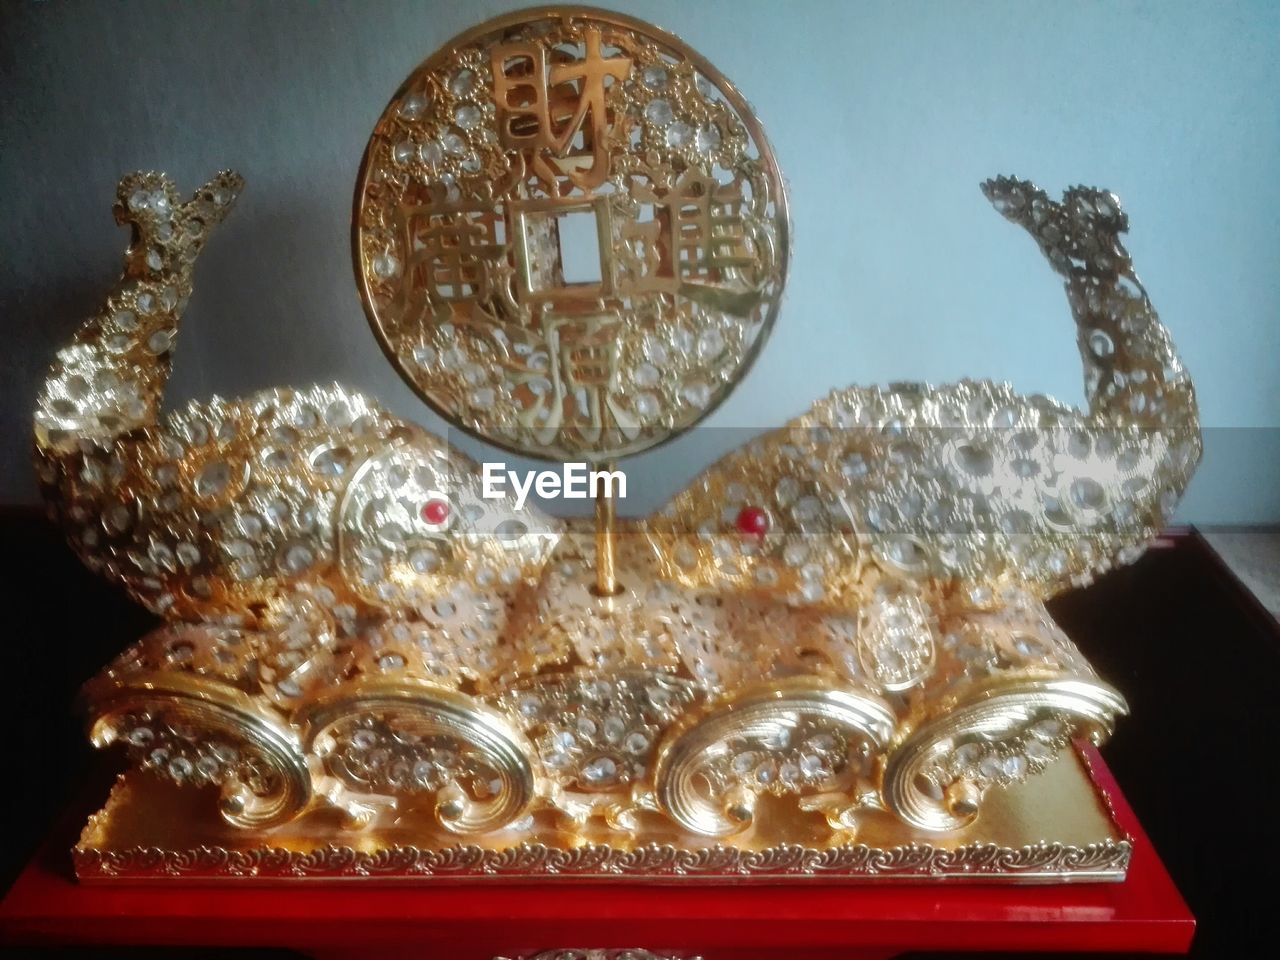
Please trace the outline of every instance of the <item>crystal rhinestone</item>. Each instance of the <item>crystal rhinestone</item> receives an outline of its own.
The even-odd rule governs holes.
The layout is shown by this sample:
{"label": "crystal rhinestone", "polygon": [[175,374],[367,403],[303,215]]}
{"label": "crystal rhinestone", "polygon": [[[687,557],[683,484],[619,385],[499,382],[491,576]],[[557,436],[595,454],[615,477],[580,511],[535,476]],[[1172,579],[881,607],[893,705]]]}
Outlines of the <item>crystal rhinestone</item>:
{"label": "crystal rhinestone", "polygon": [[412,93],[401,104],[398,112],[401,117],[410,121],[419,119],[427,109],[428,101],[422,93]]}
{"label": "crystal rhinestone", "polygon": [[1049,744],[1038,740],[1030,740],[1023,748],[1024,752],[1028,758],[1035,760],[1043,760],[1052,757],[1052,750]]}
{"label": "crystal rhinestone", "polygon": [[1013,754],[1004,759],[1003,769],[1006,776],[1016,779],[1022,777],[1026,773],[1027,765],[1025,758],[1017,754]]}
{"label": "crystal rhinestone", "polygon": [[603,733],[606,740],[611,743],[616,742],[623,736],[626,726],[623,720],[614,714],[606,717],[603,723]]}
{"label": "crystal rhinestone", "polygon": [[130,743],[136,746],[148,746],[154,739],[154,733],[149,727],[141,726],[136,728],[129,733],[127,738]]}
{"label": "crystal rhinestone", "polygon": [[150,334],[146,342],[148,351],[156,355],[163,354],[172,348],[176,332],[172,329],[161,329]]}
{"label": "crystal rhinestone", "polygon": [[735,522],[738,531],[745,536],[762,537],[767,533],[771,525],[771,521],[767,511],[759,507],[753,506],[743,506],[738,513]]}
{"label": "crystal rhinestone", "polygon": [[409,556],[409,563],[415,572],[425,574],[431,572],[439,566],[439,557],[435,550],[426,548],[421,548],[411,552]]}
{"label": "crystal rhinestone", "polygon": [[1004,765],[1002,760],[998,756],[990,755],[983,759],[978,766],[978,771],[981,776],[988,779],[997,779],[1001,777],[1004,772]]}
{"label": "crystal rhinestone", "polygon": [[813,754],[806,754],[801,756],[799,763],[800,769],[803,775],[807,778],[814,778],[819,777],[825,774],[826,768],[824,762],[820,756]]}
{"label": "crystal rhinestone", "polygon": [[663,125],[668,123],[674,118],[674,113],[669,103],[665,100],[655,99],[646,106],[644,113],[647,120],[657,125]]}
{"label": "crystal rhinestone", "polygon": [[651,364],[647,363],[642,363],[636,367],[633,373],[633,380],[637,386],[646,387],[653,387],[659,382],[659,370]]}
{"label": "crystal rhinestone", "polygon": [[842,464],[842,472],[844,476],[850,479],[856,479],[865,476],[868,472],[868,467],[865,457],[860,453],[854,453],[845,458]]}
{"label": "crystal rhinestone", "polygon": [[806,496],[801,498],[794,504],[793,515],[797,521],[806,522],[818,519],[824,512],[822,501],[815,496]]}
{"label": "crystal rhinestone", "polygon": [[1060,736],[1063,731],[1063,726],[1059,721],[1052,719],[1046,719],[1037,722],[1030,728],[1030,732],[1033,736],[1045,741],[1051,741]]}
{"label": "crystal rhinestone", "polygon": [[455,73],[449,80],[449,90],[455,96],[460,97],[465,95],[473,89],[476,81],[475,73],[471,70],[467,68],[463,68]]}
{"label": "crystal rhinestone", "polygon": [[1069,491],[1070,500],[1079,508],[1083,510],[1098,510],[1105,506],[1107,497],[1104,490],[1099,482],[1091,478],[1081,477],[1072,482]]}
{"label": "crystal rhinestone", "polygon": [[282,559],[282,567],[287,574],[298,574],[311,567],[315,560],[315,555],[311,547],[303,543],[294,543],[287,548]]}
{"label": "crystal rhinestone", "polygon": [[113,315],[113,320],[120,329],[127,332],[135,331],[138,325],[136,314],[131,310],[123,309],[116,311]]}
{"label": "crystal rhinestone", "polygon": [[439,141],[433,139],[423,142],[419,148],[419,155],[422,161],[431,166],[436,167],[440,165],[444,158],[444,150]]}
{"label": "crystal rhinestone", "polygon": [[990,451],[983,447],[976,444],[963,444],[956,451],[957,461],[962,470],[974,477],[985,477],[990,475],[994,468],[994,459]]}
{"label": "crystal rhinestone", "polygon": [[804,601],[812,603],[821,600],[825,592],[824,588],[820,582],[816,580],[809,580],[802,585],[800,591],[802,597]]}
{"label": "crystal rhinestone", "polygon": [[699,381],[688,384],[681,390],[681,397],[691,405],[697,408],[703,408],[708,404],[711,394],[711,388],[706,384]]}
{"label": "crystal rhinestone", "polygon": [[782,478],[777,484],[774,491],[775,497],[778,503],[784,506],[790,503],[798,496],[800,488],[799,482],[793,477],[788,476]]}
{"label": "crystal rhinestone", "polygon": [[954,755],[955,759],[960,763],[964,765],[969,765],[975,763],[982,755],[982,746],[974,742],[970,742],[961,745],[955,750]]}
{"label": "crystal rhinestone", "polygon": [[668,361],[669,357],[667,349],[661,342],[655,339],[649,338],[645,340],[644,351],[645,356],[653,363],[659,366],[665,365]]}
{"label": "crystal rhinestone", "polygon": [[331,476],[339,476],[346,472],[352,458],[350,452],[344,448],[336,447],[323,449],[312,458],[313,469],[320,474]]}
{"label": "crystal rhinestone", "polygon": [[668,711],[672,705],[672,695],[667,689],[661,686],[654,685],[647,688],[647,697],[651,705],[656,709],[663,712]]}
{"label": "crystal rhinestone", "polygon": [[648,749],[650,742],[648,735],[640,731],[634,731],[626,737],[623,746],[629,752],[635,754],[639,754]]}
{"label": "crystal rhinestone", "polygon": [[559,731],[552,736],[551,743],[553,750],[564,752],[573,750],[577,745],[576,739],[572,733],[567,731]]}
{"label": "crystal rhinestone", "polygon": [[373,269],[375,274],[382,279],[390,278],[398,273],[399,269],[399,262],[397,258],[388,253],[376,257],[373,262]]}
{"label": "crystal rhinestone", "polygon": [[496,526],[494,532],[499,539],[510,545],[528,533],[528,527],[524,522],[514,519],[509,519],[501,522]]}
{"label": "crystal rhinestone", "polygon": [[402,165],[407,164],[411,162],[416,152],[414,144],[406,139],[395,144],[392,150],[392,157],[395,163]]}
{"label": "crystal rhinestone", "polygon": [[837,748],[837,743],[835,739],[832,735],[825,733],[820,733],[811,737],[807,740],[805,745],[811,750],[820,753],[833,753]]}
{"label": "crystal rhinestone", "polygon": [[210,779],[218,775],[219,770],[219,764],[216,758],[207,755],[199,758],[195,765],[196,769],[201,776]]}
{"label": "crystal rhinestone", "polygon": [[467,102],[456,107],[454,113],[454,120],[458,126],[465,130],[473,129],[480,121],[482,117],[480,109],[474,105]]}
{"label": "crystal rhinestone", "polygon": [[756,762],[758,756],[754,753],[748,752],[744,752],[735,756],[731,762],[731,767],[734,773],[741,776],[747,774]]}
{"label": "crystal rhinestone", "polygon": [[646,87],[652,90],[660,90],[666,87],[669,75],[667,69],[663,66],[659,64],[652,64],[644,68],[642,75],[642,81]]}
{"label": "crystal rhinestone", "polygon": [[449,130],[441,136],[440,141],[443,148],[446,153],[456,156],[462,155],[466,150],[466,141],[458,134]]}
{"label": "crystal rhinestone", "polygon": [[780,766],[778,774],[779,780],[785,784],[789,785],[793,785],[800,780],[801,772],[799,766],[793,762],[786,762]]}
{"label": "crystal rhinestone", "polygon": [[585,782],[593,784],[601,784],[611,782],[616,779],[618,772],[617,763],[609,757],[603,756],[595,759],[582,767],[581,777]]}
{"label": "crystal rhinestone", "polygon": [[698,337],[697,350],[699,358],[705,360],[715,359],[724,349],[725,345],[723,336],[718,329],[712,328],[705,331]]}
{"label": "crystal rhinestone", "polygon": [[596,722],[588,716],[580,716],[575,725],[579,735],[588,740],[595,737],[598,728]]}
{"label": "crystal rhinestone", "polygon": [[651,417],[657,414],[659,407],[658,401],[654,395],[647,393],[636,394],[633,400],[633,408],[636,414],[642,417]]}
{"label": "crystal rhinestone", "polygon": [[755,779],[762,784],[768,784],[773,782],[776,777],[776,771],[772,762],[766,760],[758,765],[754,772]]}
{"label": "crystal rhinestone", "polygon": [[709,154],[718,148],[721,142],[721,135],[718,126],[709,123],[700,127],[695,136],[695,147],[700,154]]}
{"label": "crystal rhinestone", "polygon": [[230,483],[232,475],[230,465],[225,461],[214,461],[205,465],[197,476],[194,484],[197,495],[204,497],[215,497],[224,492]]}
{"label": "crystal rhinestone", "polygon": [[351,738],[351,745],[353,749],[360,750],[367,750],[374,746],[378,740],[377,736],[373,731],[366,728],[361,728],[354,733]]}
{"label": "crystal rhinestone", "polygon": [[687,145],[693,136],[693,129],[690,124],[683,121],[676,121],[667,129],[666,138],[668,146],[678,149]]}
{"label": "crystal rhinestone", "polygon": [[387,670],[397,670],[403,668],[406,662],[403,656],[393,653],[383,655],[378,659],[377,664],[380,669]]}
{"label": "crystal rhinestone", "polygon": [[1110,336],[1102,330],[1093,330],[1088,337],[1089,348],[1094,355],[1101,359],[1109,358],[1114,352],[1114,344]]}
{"label": "crystal rhinestone", "polygon": [[168,765],[168,771],[170,776],[175,780],[182,780],[188,777],[193,771],[193,764],[183,756],[179,756],[172,759]]}

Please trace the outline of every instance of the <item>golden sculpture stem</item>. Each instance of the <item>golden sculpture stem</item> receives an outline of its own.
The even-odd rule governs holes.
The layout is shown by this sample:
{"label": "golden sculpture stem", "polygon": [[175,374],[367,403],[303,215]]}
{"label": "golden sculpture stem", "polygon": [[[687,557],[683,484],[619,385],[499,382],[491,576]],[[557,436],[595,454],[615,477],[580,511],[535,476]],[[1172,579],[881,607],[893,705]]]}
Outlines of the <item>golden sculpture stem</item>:
{"label": "golden sculpture stem", "polygon": [[[602,597],[615,596],[619,591],[615,570],[615,542],[614,538],[616,514],[611,485],[602,483],[597,486],[595,498],[596,542],[596,594]],[[611,460],[605,466],[606,471],[613,472],[617,465]]]}

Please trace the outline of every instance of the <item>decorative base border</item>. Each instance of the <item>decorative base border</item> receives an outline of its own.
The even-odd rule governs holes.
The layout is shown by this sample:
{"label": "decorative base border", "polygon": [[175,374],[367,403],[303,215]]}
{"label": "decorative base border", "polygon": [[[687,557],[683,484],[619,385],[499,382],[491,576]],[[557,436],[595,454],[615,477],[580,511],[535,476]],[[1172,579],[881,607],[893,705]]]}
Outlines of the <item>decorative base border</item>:
{"label": "decorative base border", "polygon": [[[369,843],[364,849],[294,837],[284,846],[267,842],[271,835],[246,833],[244,847],[203,844],[181,849],[142,845],[109,846],[110,825],[128,800],[122,777],[104,809],[91,817],[72,855],[76,876],[84,882],[219,882],[276,884],[303,881],[379,883],[520,881],[549,878],[565,881],[625,881],[653,883],[936,882],[1070,883],[1124,880],[1132,856],[1133,842],[1117,824],[1110,798],[1094,775],[1087,751],[1076,749],[1070,759],[1079,761],[1071,778],[1083,797],[1092,796],[1110,829],[1098,841],[1082,844],[1048,841],[1016,845],[977,840],[946,845],[945,833],[936,841],[879,846],[863,843],[821,846],[782,842],[756,849],[718,845],[696,848],[653,842],[625,848],[599,843],[564,846],[525,841],[501,847],[476,844],[429,846]],[[1022,812],[1038,809],[1029,796]]]}
{"label": "decorative base border", "polygon": [[498,851],[469,844],[440,849],[400,846],[369,852],[333,845],[307,852],[268,847],[244,850],[205,846],[183,851],[143,847],[107,851],[78,847],[72,852],[77,876],[82,880],[302,880],[350,881],[435,879],[466,880],[554,877],[581,880],[642,878],[646,881],[714,880],[718,882],[796,880],[831,881],[1008,880],[1050,882],[1122,881],[1133,851],[1128,839],[1078,846],[1050,842],[1013,849],[981,842],[950,849],[918,844],[882,849],[859,844],[822,849],[786,844],[754,851],[717,846],[693,850],[655,844],[627,851],[601,844],[566,850],[528,843]]}

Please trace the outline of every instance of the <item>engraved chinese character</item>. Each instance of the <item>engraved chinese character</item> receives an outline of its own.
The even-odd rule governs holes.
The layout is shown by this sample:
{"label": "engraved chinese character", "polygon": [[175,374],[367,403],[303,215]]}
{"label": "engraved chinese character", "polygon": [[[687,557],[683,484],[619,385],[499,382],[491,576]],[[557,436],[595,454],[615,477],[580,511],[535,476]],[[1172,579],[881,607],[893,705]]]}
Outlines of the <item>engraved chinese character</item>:
{"label": "engraved chinese character", "polygon": [[491,207],[477,204],[454,204],[449,206],[407,208],[402,215],[409,269],[406,274],[411,293],[421,294],[434,303],[482,300],[493,294],[492,268],[505,254],[505,245],[498,241],[497,226],[503,221],[500,213]]}
{"label": "engraved chinese character", "polygon": [[667,191],[657,191],[638,185],[632,192],[641,203],[652,208],[653,220],[630,220],[622,222],[619,234],[623,243],[619,284],[620,292],[628,294],[677,289],[682,280],[700,284],[724,282],[724,269],[756,266],[757,258],[749,244],[743,217],[741,193],[734,184],[724,184],[691,168]]}
{"label": "engraved chinese character", "polygon": [[751,266],[756,260],[745,244],[745,231],[741,213],[742,197],[733,184],[721,185],[714,179],[688,169],[664,199],[672,219],[675,257],[680,275],[687,279],[702,281],[721,281],[720,271],[726,268]]}
{"label": "engraved chinese character", "polygon": [[562,194],[560,178],[567,176],[572,184],[586,190],[600,186],[608,176],[607,136],[609,120],[605,99],[607,78],[620,82],[630,74],[631,62],[627,57],[602,57],[600,32],[596,27],[585,30],[585,58],[548,64],[546,49],[538,42],[515,42],[496,46],[491,54],[501,143],[506,147],[521,151],[538,177],[554,192]]}

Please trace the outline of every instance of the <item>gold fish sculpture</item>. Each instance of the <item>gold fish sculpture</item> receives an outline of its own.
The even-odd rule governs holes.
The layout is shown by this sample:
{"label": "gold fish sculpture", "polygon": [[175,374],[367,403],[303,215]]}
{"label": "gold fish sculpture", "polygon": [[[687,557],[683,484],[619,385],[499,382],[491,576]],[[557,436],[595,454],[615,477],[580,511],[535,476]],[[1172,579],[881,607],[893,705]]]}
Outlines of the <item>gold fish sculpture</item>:
{"label": "gold fish sculpture", "polygon": [[1076,735],[1105,736],[1125,706],[1048,617],[1042,599],[1136,557],[1168,517],[1201,455],[1194,390],[1118,239],[1128,223],[1113,194],[1075,187],[1057,203],[1027,182],[1000,177],[983,185],[995,208],[1030,232],[1064,280],[1086,369],[1087,411],[988,382],[839,389],[795,421],[732,452],[652,516],[620,526],[616,596],[593,593],[587,529],[480,495],[478,468],[437,438],[340,385],[263,391],[239,401],[209,400],[163,417],[157,412],[197,254],[242,187],[238,176],[224,172],[184,203],[167,177],[138,173],[122,180],[115,215],[135,231],[121,282],[57,357],[34,416],[38,463],[45,494],[81,558],[166,620],[86,688],[95,743],[124,742],[136,764],[184,785],[219,784],[226,819],[246,826],[282,822],[314,804],[338,804],[358,821],[399,797],[434,794],[440,823],[459,833],[483,833],[550,805],[578,824],[597,814],[624,831],[638,810],[659,810],[693,832],[727,837],[747,830],[760,792],[809,798],[842,830],[873,805],[928,829],[949,829],[976,816],[984,792],[1038,772]]}
{"label": "gold fish sculpture", "polygon": [[[988,381],[838,389],[800,417],[732,451],[651,516],[617,521],[604,497],[595,528],[486,491],[481,468],[437,437],[340,384],[278,389],[159,412],[197,255],[244,185],[228,171],[185,200],[163,174],[132,174],[121,181],[114,214],[134,231],[120,282],[56,358],[34,413],[37,464],[46,500],[80,558],[164,620],[84,687],[94,744],[123,744],[134,766],[183,787],[216,789],[225,821],[248,832],[277,828],[329,807],[353,830],[392,810],[428,808],[438,827],[469,838],[521,830],[534,814],[583,839],[616,832],[622,844],[646,842],[643,824],[750,847],[761,807],[788,805],[842,838],[872,814],[918,831],[952,831],[976,821],[986,795],[1039,774],[1077,738],[1105,739],[1126,705],[1050,618],[1045,598],[1134,559],[1168,519],[1202,454],[1195,391],[1120,242],[1129,222],[1114,194],[1075,186],[1055,201],[1028,181],[999,177],[982,185],[995,209],[1031,234],[1065,285],[1085,370],[1085,410]],[[357,181],[353,244],[361,296],[375,333],[397,370],[450,422],[496,445],[549,459],[606,462],[648,448],[700,421],[739,381],[772,330],[787,272],[788,203],[772,152],[745,100],[709,63],[668,34],[620,15],[548,8],[491,20],[445,46],[405,81],[377,124]],[[598,275],[581,281],[565,262],[572,219],[587,221]]]}

